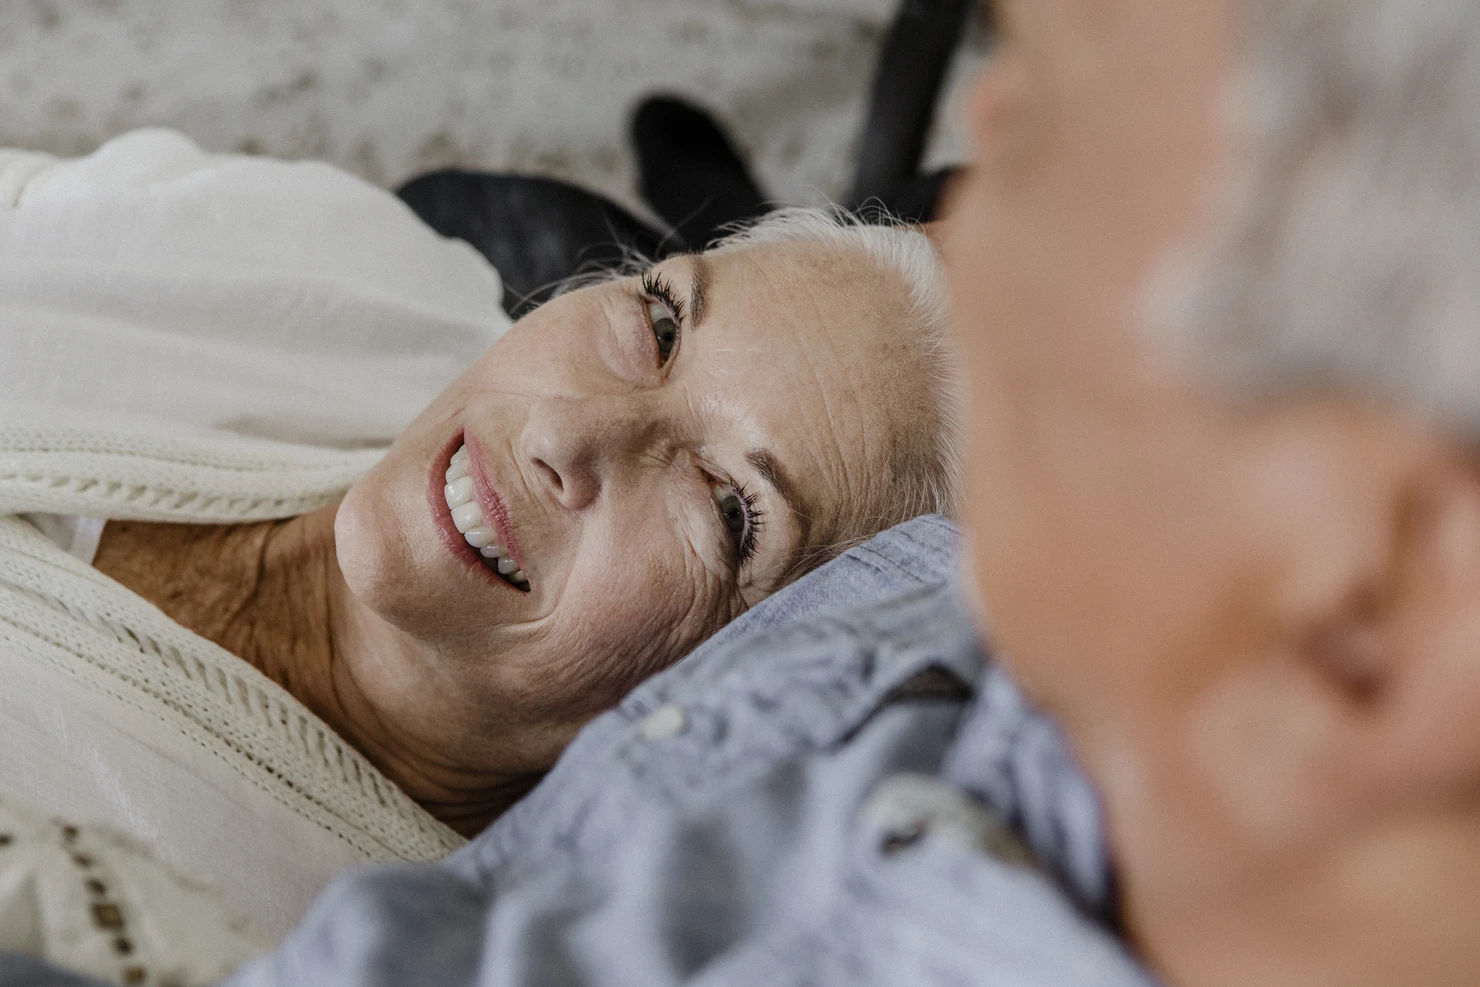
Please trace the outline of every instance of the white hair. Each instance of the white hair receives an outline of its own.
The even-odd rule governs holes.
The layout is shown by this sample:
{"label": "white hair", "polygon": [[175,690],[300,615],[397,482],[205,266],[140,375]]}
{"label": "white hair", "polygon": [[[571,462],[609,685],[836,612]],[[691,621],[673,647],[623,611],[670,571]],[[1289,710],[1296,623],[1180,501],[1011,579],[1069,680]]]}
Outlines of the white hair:
{"label": "white hair", "polygon": [[1373,398],[1480,440],[1480,5],[1470,0],[1243,0],[1245,55],[1230,98],[1235,159],[1211,234],[1169,264],[1153,294],[1152,331],[1198,369],[1238,396],[1259,399],[1327,392]]}
{"label": "white hair", "polygon": [[954,514],[958,508],[962,481],[961,441],[963,377],[951,330],[949,291],[941,252],[920,226],[887,221],[888,216],[870,217],[838,209],[790,208],[773,212],[754,223],[736,229],[708,248],[713,253],[777,244],[814,243],[834,249],[856,251],[888,273],[899,276],[908,292],[907,323],[896,328],[917,344],[925,371],[925,384],[916,413],[933,431],[928,447],[907,455],[908,461],[896,464],[901,474],[910,477],[911,486],[878,522],[890,524],[928,513]]}

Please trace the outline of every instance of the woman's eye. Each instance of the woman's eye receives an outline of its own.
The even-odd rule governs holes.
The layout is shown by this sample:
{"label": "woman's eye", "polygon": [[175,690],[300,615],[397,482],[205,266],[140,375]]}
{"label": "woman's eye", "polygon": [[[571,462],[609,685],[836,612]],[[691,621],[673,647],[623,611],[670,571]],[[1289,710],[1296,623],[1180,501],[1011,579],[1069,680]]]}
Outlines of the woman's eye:
{"label": "woman's eye", "polygon": [[741,487],[728,483],[716,483],[713,488],[719,517],[737,551],[737,562],[742,565],[753,557],[756,551],[758,534],[762,523],[762,513],[758,509],[754,498]]}
{"label": "woman's eye", "polygon": [[679,327],[675,319],[661,302],[650,300],[647,304],[648,317],[657,344],[661,363],[666,364],[679,338]]}
{"label": "woman's eye", "polygon": [[738,537],[744,534],[746,526],[747,506],[742,496],[732,488],[721,488],[717,494],[717,500],[721,516],[727,529],[731,535]]}

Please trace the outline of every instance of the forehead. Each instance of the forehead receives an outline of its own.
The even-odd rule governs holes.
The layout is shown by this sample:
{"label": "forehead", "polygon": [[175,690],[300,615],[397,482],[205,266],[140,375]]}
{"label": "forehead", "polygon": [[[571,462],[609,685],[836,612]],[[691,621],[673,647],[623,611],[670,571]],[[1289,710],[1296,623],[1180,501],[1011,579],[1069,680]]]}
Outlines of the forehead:
{"label": "forehead", "polygon": [[684,337],[680,375],[692,402],[712,412],[707,417],[749,445],[770,450],[814,518],[843,518],[861,511],[888,509],[879,501],[896,491],[895,464],[929,432],[918,415],[926,367],[918,341],[904,279],[859,249],[809,243],[783,243],[751,246],[674,260],[659,266],[664,275],[683,284],[700,274],[703,298],[700,320]]}
{"label": "forehead", "polygon": [[[786,242],[748,246],[682,257],[661,265],[659,270],[678,279],[686,291],[692,283],[703,295],[695,337],[701,351],[692,356],[739,358],[750,353],[827,359],[814,368],[823,384],[837,377],[830,368],[855,374],[877,372],[870,369],[883,354],[901,356],[913,350],[905,334],[911,306],[904,279],[859,248],[807,242]],[[773,367],[770,377],[784,377],[783,368]]]}
{"label": "forehead", "polygon": [[842,330],[844,322],[878,322],[861,318],[870,310],[892,308],[897,315],[906,309],[906,295],[902,279],[861,248],[810,241],[783,241],[732,247],[683,258],[684,264],[702,264],[733,316],[757,314],[756,309],[769,309],[770,321],[787,323],[798,305],[812,306],[813,312],[807,316],[811,336]]}

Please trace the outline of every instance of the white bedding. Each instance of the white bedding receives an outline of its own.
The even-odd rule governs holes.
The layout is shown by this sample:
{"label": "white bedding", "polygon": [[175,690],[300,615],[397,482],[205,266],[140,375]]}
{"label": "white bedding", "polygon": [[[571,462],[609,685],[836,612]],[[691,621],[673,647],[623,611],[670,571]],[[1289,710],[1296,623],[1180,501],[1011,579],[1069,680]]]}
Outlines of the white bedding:
{"label": "white bedding", "polygon": [[345,448],[385,445],[508,327],[498,275],[469,245],[434,235],[394,196],[328,165],[206,153],[177,133],[151,129],[119,137],[86,158],[65,160],[0,149],[0,397],[142,415],[261,437]]}
{"label": "white bedding", "polygon": [[[88,823],[102,822],[132,836],[182,872],[220,890],[230,907],[247,918],[251,930],[273,940],[288,930],[332,876],[348,867],[373,861],[374,857],[282,805],[272,792],[249,784],[228,760],[214,756],[208,737],[145,696],[107,688],[95,675],[66,675],[64,662],[39,664],[30,649],[23,651],[3,639],[9,629],[0,630],[0,738],[0,796],[58,817]],[[0,877],[14,863],[0,857]]]}

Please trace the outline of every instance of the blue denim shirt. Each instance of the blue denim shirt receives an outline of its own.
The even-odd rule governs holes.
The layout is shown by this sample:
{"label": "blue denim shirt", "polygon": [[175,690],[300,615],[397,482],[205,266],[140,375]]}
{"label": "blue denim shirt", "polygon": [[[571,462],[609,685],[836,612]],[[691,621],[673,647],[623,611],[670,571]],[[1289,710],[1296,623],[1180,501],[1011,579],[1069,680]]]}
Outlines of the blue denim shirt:
{"label": "blue denim shirt", "polygon": [[[332,887],[286,944],[233,979],[239,987],[294,984],[535,985],[920,985],[1145,985],[1148,978],[1096,916],[1107,912],[1109,888],[1094,799],[1051,726],[1033,714],[1005,676],[984,663],[972,626],[949,585],[954,530],[942,519],[924,519],[896,529],[853,551],[812,586],[799,586],[634,693],[583,731],[545,782],[492,828],[440,867],[388,867],[356,874]],[[888,592],[898,599],[840,615],[836,605]]]}
{"label": "blue denim shirt", "polygon": [[[1051,725],[1033,712],[1005,676],[983,659],[974,630],[950,584],[955,529],[929,517],[895,528],[776,596],[585,728],[543,784],[491,828],[441,865],[380,867],[351,874],[332,885],[285,944],[232,977],[234,987],[310,984],[493,985],[782,985],[928,987],[965,984],[1142,987],[1152,982],[1101,919],[1113,909],[1095,799]],[[871,605],[840,612],[842,601]]]}

